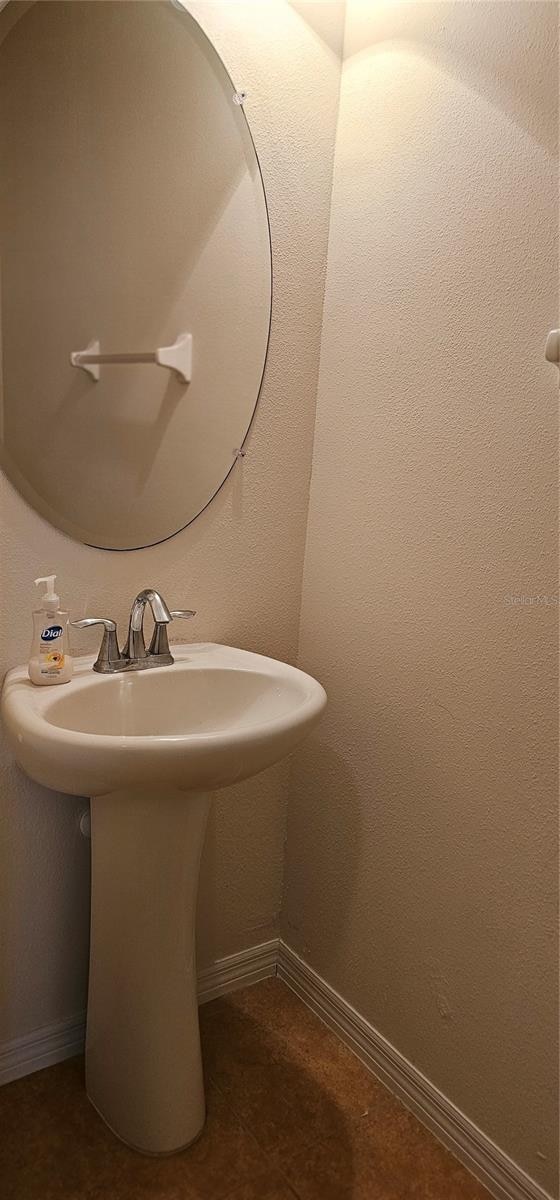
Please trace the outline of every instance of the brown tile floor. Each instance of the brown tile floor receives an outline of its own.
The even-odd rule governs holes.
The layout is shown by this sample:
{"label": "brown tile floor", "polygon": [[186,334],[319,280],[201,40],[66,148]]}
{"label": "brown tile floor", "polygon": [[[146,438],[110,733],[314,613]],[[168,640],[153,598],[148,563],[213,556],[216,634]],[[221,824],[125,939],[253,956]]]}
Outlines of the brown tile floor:
{"label": "brown tile floor", "polygon": [[192,1148],[170,1158],[153,1159],[131,1152],[110,1133],[87,1100],[83,1089],[81,1060],[73,1059],[0,1088],[0,1195],[3,1200],[295,1200],[480,1200],[490,1200],[489,1194],[416,1121],[284,984],[273,978],[204,1006],[200,1011],[207,1082],[208,1118],[204,1134]]}

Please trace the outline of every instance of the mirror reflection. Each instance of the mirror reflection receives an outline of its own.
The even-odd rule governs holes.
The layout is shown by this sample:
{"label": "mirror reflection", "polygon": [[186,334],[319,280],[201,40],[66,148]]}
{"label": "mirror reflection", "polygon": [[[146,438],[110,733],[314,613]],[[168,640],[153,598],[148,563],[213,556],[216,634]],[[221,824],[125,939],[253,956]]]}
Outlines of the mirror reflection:
{"label": "mirror reflection", "polygon": [[234,464],[250,424],[262,379],[270,323],[271,277],[269,229],[262,180],[245,112],[222,62],[195,21],[180,6],[156,0],[64,0],[32,4],[12,0],[0,15],[0,148],[1,458],[6,473],[28,502],[56,526],[88,544],[115,549],[137,548],[167,538],[194,519],[214,496]]}

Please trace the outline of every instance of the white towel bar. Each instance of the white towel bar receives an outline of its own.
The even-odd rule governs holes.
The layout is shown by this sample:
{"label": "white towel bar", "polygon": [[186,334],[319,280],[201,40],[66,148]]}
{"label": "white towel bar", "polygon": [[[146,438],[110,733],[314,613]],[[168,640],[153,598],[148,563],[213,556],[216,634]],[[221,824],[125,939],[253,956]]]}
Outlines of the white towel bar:
{"label": "white towel bar", "polygon": [[87,372],[95,381],[99,381],[100,373],[99,367],[103,364],[111,365],[116,364],[149,363],[159,365],[175,372],[184,383],[189,383],[192,377],[192,335],[187,333],[179,335],[173,345],[159,348],[152,352],[109,354],[101,353],[99,340],[92,341],[83,351],[71,352],[70,361],[72,365]]}

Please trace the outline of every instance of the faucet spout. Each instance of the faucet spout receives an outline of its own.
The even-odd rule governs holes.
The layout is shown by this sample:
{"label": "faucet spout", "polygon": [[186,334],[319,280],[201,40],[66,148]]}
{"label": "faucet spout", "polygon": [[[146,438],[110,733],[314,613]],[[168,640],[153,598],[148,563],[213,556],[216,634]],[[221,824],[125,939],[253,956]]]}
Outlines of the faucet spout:
{"label": "faucet spout", "polygon": [[142,630],[143,618],[146,605],[150,605],[154,620],[158,624],[168,624],[172,619],[171,614],[162,596],[155,589],[143,589],[138,595],[134,601],[132,606],[130,620],[130,626],[133,631],[137,632]]}
{"label": "faucet spout", "polygon": [[143,623],[146,604],[150,606],[156,625],[167,625],[172,619],[171,613],[161,595],[154,589],[147,588],[141,591],[134,600],[131,610],[127,641],[122,654],[131,660],[136,661],[146,658],[148,654],[145,644],[143,632]]}

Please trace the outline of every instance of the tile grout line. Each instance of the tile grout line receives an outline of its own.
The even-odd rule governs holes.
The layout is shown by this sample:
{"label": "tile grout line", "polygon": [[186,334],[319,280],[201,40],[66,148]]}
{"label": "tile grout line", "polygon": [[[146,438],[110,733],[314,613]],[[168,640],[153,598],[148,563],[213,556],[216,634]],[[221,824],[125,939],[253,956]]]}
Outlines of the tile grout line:
{"label": "tile grout line", "polygon": [[[301,1200],[300,1194],[295,1191],[287,1179],[282,1169],[275,1163],[271,1159],[269,1154],[261,1144],[251,1128],[245,1121],[237,1109],[233,1100],[227,1095],[216,1081],[213,1075],[209,1075],[208,1080],[226,1102],[230,1104],[233,1113],[236,1119],[243,1130],[252,1140],[262,1156],[267,1168],[270,1167],[271,1172],[280,1173],[286,1185],[296,1200]],[[235,1200],[235,1187],[232,1192],[228,1192],[221,1200]]]}
{"label": "tile grout line", "polygon": [[[282,1164],[274,1161],[270,1156],[270,1152],[263,1147],[253,1130],[236,1108],[235,1100],[226,1094],[211,1074],[208,1079],[224,1099],[229,1103],[236,1118],[245,1133],[249,1135],[270,1168],[281,1175],[286,1186],[296,1200],[301,1200],[300,1194],[285,1174]],[[318,1137],[310,1141],[306,1150],[325,1143],[325,1138]],[[222,1200],[228,1200],[227,1194]],[[235,1193],[229,1193],[230,1198]],[[276,978],[275,975],[269,978]],[[279,982],[284,983],[280,978]]]}
{"label": "tile grout line", "polygon": [[[297,1185],[285,1174],[284,1161],[290,1163],[292,1156],[289,1151],[278,1162],[271,1157],[270,1151],[263,1146],[252,1128],[236,1107],[234,1091],[231,1096],[222,1089],[213,1076],[209,1076],[212,1084],[229,1103],[236,1118],[246,1134],[248,1134],[270,1167],[271,1171],[281,1175],[283,1182],[295,1200],[302,1200],[300,1192],[296,1190]],[[290,986],[277,969],[274,975],[268,977],[277,979],[279,984],[295,995],[305,1009],[311,1013],[321,1027],[337,1035],[323,1018],[296,992]],[[293,1157],[297,1158],[303,1152],[308,1152],[321,1147],[328,1148],[329,1135],[324,1134],[315,1136],[295,1151]],[[275,1031],[274,1035],[277,1040],[282,1060],[290,1053],[290,1043],[289,1036],[280,1034]],[[348,1118],[357,1129],[361,1122],[361,1118]],[[354,1054],[352,1048],[346,1045],[339,1036],[338,1039],[348,1052]],[[227,1004],[232,992],[220,997]],[[386,1085],[380,1083],[390,1095],[394,1095]],[[229,1196],[235,1200],[235,1194],[230,1192]],[[221,1200],[229,1200],[227,1195]]]}
{"label": "tile grout line", "polygon": [[[261,1144],[252,1129],[245,1121],[241,1115],[237,1110],[232,1100],[222,1090],[212,1077],[212,1083],[224,1098],[231,1104],[232,1110],[243,1131],[250,1137],[259,1151],[262,1155],[267,1167],[273,1173],[280,1174],[286,1186],[296,1200],[301,1200],[300,1194],[294,1190],[294,1188],[285,1175],[281,1166],[269,1157],[270,1155]],[[228,1193],[221,1200],[235,1200],[235,1189],[234,1192]]]}

